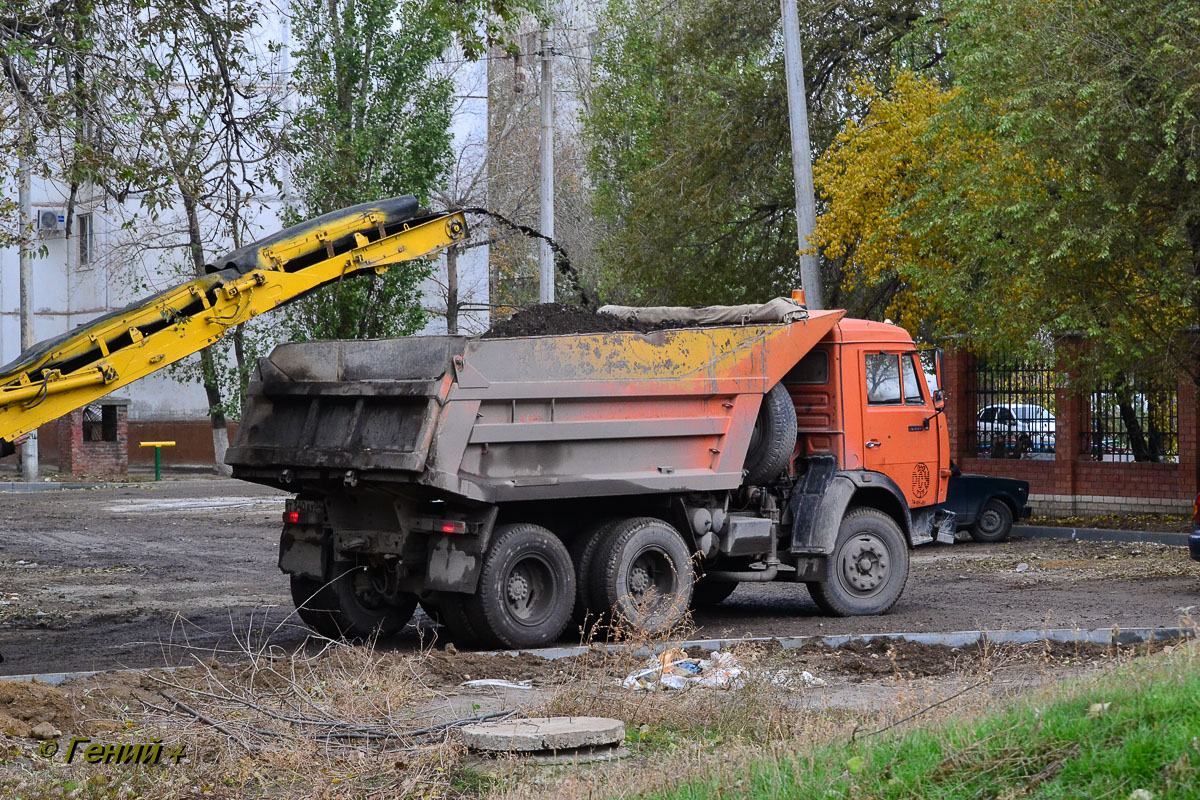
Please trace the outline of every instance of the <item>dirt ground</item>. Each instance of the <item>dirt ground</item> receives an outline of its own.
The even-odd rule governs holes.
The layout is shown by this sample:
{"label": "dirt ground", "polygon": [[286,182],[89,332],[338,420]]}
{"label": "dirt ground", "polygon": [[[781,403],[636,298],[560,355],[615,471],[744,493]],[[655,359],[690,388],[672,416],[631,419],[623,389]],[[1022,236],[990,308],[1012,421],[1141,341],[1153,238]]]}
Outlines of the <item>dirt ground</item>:
{"label": "dirt ground", "polygon": [[[276,567],[276,549],[284,495],[236,480],[194,479],[111,488],[3,495],[6,511],[0,539],[0,675],[159,666],[215,655],[227,661],[267,641],[285,651],[302,646],[306,631],[293,617],[287,581]],[[1099,628],[1173,625],[1200,602],[1200,568],[1178,547],[1016,539],[1000,545],[961,544],[920,548],[913,553],[911,577],[900,604],[886,617],[839,619],[821,617],[802,586],[779,584],[742,587],[718,609],[696,614],[697,637],[725,637],[1057,627]],[[393,646],[404,652],[437,635],[429,621],[419,618]]]}

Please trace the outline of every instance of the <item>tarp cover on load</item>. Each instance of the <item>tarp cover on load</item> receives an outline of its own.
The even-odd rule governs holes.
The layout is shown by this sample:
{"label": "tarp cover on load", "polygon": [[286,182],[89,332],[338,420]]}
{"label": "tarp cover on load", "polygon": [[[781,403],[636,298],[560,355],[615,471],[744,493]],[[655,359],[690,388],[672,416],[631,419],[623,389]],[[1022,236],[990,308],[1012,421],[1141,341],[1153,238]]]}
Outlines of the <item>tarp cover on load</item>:
{"label": "tarp cover on load", "polygon": [[614,305],[606,305],[598,309],[600,313],[613,315],[623,319],[652,324],[673,321],[683,322],[698,325],[739,325],[789,323],[809,318],[805,306],[790,298],[779,297],[763,304],[751,304],[727,306],[685,307],[659,306],[655,307],[641,307]]}

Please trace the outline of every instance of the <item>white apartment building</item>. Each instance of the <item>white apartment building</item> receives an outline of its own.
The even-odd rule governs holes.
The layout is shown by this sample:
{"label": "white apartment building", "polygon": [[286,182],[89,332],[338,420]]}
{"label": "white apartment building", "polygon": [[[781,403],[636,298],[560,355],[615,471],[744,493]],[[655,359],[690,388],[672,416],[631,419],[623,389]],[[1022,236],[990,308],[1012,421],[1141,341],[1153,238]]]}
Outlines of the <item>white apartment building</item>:
{"label": "white apartment building", "polygon": [[[34,178],[31,187],[38,253],[33,260],[32,299],[36,342],[54,336],[189,278],[180,215],[164,214],[152,223],[144,218],[137,203],[118,203],[84,187],[77,198],[71,236],[64,233],[68,189],[57,181]],[[177,379],[165,369],[113,393],[129,400],[131,462],[152,457],[148,451],[137,452],[137,440],[175,439],[181,446],[163,452],[166,463],[212,463],[212,447],[206,396],[198,382]],[[456,109],[452,127],[457,162],[446,197],[452,196],[455,183],[478,175],[487,161],[487,61],[468,63],[448,57],[456,87]],[[477,333],[489,327],[488,246],[480,246],[465,252],[457,258],[461,333]],[[20,286],[18,249],[0,247],[0,362],[9,363],[20,354]],[[424,287],[424,304],[431,314],[425,333],[446,332],[446,260],[444,255]],[[280,229],[279,212],[286,202],[287,180],[283,175],[281,195],[260,196],[250,219],[251,237],[264,236]],[[54,432],[41,429],[42,459],[55,463]],[[264,339],[273,335],[269,321],[248,326],[248,338]],[[17,200],[15,177],[9,173],[0,184],[2,195]],[[233,247],[230,243],[210,242],[206,254],[212,258]],[[15,470],[15,457],[9,457],[0,469]],[[485,197],[463,198],[483,206]],[[478,184],[486,191],[486,179]]]}

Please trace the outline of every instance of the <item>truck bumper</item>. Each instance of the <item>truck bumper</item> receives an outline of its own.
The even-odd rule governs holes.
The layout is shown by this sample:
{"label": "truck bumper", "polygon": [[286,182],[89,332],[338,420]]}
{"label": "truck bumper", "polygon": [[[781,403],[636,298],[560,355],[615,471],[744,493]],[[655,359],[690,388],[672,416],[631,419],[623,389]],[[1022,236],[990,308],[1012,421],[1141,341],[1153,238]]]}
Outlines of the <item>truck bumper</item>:
{"label": "truck bumper", "polygon": [[1194,531],[1189,537],[1188,542],[1190,555],[1193,560],[1200,561],[1200,531]]}
{"label": "truck bumper", "polygon": [[1032,510],[1030,506],[1026,505],[1019,511],[1018,519],[1026,519],[1030,518],[1032,514]]}

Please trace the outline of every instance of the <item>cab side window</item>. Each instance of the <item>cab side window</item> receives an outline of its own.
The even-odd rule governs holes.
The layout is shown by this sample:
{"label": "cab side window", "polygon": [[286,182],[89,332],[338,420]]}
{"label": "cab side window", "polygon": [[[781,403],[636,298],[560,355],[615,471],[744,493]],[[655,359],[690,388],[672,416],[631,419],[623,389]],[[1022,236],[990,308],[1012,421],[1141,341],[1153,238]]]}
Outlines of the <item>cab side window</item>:
{"label": "cab side window", "polygon": [[897,405],[902,402],[901,389],[900,357],[895,354],[880,353],[865,355],[867,397],[869,405]]}

